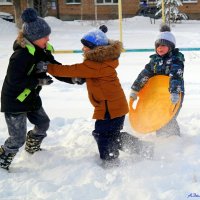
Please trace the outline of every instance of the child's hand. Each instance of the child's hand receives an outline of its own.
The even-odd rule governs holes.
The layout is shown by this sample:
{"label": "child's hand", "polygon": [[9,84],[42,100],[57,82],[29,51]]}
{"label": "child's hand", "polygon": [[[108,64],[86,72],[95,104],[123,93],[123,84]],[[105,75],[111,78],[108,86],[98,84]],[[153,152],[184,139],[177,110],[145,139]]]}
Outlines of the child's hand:
{"label": "child's hand", "polygon": [[51,63],[48,62],[41,61],[36,64],[36,69],[37,69],[36,73],[40,73],[47,72],[47,65]]}
{"label": "child's hand", "polygon": [[131,98],[134,100],[137,100],[137,96],[138,92],[132,89],[131,88],[130,97]]}
{"label": "child's hand", "polygon": [[75,84],[81,85],[85,83],[85,79],[83,78],[72,78],[72,82]]}
{"label": "child's hand", "polygon": [[177,93],[171,93],[171,97],[170,95],[171,101],[174,105],[175,104],[179,101],[179,94]]}
{"label": "child's hand", "polygon": [[47,76],[43,78],[39,78],[38,80],[38,84],[39,86],[50,85],[52,82],[53,84],[53,81],[51,77],[49,76]]}

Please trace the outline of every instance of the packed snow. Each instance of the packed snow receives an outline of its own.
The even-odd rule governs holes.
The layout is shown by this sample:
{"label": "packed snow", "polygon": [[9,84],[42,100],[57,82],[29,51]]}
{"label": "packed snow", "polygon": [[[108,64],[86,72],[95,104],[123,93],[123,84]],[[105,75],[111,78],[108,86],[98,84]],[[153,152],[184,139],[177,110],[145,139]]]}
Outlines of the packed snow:
{"label": "packed snow", "polygon": [[[177,118],[181,129],[182,137],[156,137],[155,133],[147,134],[140,134],[133,131],[130,126],[127,114],[124,130],[146,141],[152,141],[155,145],[155,154],[152,160],[141,159],[138,155],[129,155],[122,152],[120,156],[121,166],[111,169],[103,169],[99,164],[99,156],[96,143],[91,134],[95,123],[92,119],[93,108],[88,101],[86,86],[71,85],[54,80],[53,84],[44,87],[41,94],[43,101],[43,105],[51,120],[51,125],[47,136],[42,145],[43,150],[32,155],[26,153],[23,146],[10,166],[10,173],[0,168],[0,200],[7,200],[122,200],[169,200],[200,199],[200,105],[200,67],[200,51],[185,51],[185,71],[184,75],[186,92],[182,110]],[[56,50],[73,50],[82,48],[80,41],[82,35],[101,24],[106,24],[108,28],[108,37],[112,39],[119,39],[119,25],[118,20],[98,21],[82,21],[64,22],[52,17],[47,17],[46,20],[53,29],[49,40]],[[123,42],[125,48],[154,48],[154,40],[159,31],[161,20],[156,20],[155,24],[151,24],[149,18],[141,17],[136,17],[123,20]],[[117,70],[122,85],[128,100],[131,85],[143,67],[149,60],[149,56],[153,52],[143,53],[123,53],[120,58],[120,65]],[[0,88],[2,86],[10,56],[13,52],[12,46],[17,34],[17,30],[14,24],[0,19],[0,66],[1,70],[0,77]],[[200,21],[192,21],[188,20],[171,26],[177,42],[177,47],[181,48],[192,47],[200,47]],[[83,61],[82,53],[75,54],[54,54],[55,58],[64,64],[70,64]],[[0,144],[3,144],[8,134],[3,112],[0,116]],[[28,129],[33,127],[29,122]]]}

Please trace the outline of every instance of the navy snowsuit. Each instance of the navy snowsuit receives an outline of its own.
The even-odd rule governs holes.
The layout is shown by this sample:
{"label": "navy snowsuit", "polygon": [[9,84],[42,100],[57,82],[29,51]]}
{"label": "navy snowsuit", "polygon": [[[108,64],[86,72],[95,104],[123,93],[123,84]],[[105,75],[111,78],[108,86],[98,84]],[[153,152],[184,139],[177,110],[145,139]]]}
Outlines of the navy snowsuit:
{"label": "navy snowsuit", "polygon": [[176,114],[174,118],[164,127],[157,131],[158,135],[163,133],[169,135],[180,135],[180,129],[176,120],[176,118],[181,108],[184,96],[184,80],[183,76],[184,70],[184,55],[176,48],[171,51],[165,55],[163,56],[159,56],[158,54],[154,54],[150,56],[150,61],[140,73],[134,82],[131,88],[136,91],[140,91],[142,87],[146,84],[149,79],[150,78],[157,75],[165,75],[170,77],[169,88],[169,92],[172,93],[182,93],[182,96],[181,105],[178,112]]}

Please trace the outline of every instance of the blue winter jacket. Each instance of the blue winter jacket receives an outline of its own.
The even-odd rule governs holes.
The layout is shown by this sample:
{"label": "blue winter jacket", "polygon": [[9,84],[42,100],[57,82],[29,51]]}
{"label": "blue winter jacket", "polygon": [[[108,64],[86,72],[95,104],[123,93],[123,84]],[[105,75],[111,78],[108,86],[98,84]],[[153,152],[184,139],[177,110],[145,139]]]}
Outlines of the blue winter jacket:
{"label": "blue winter jacket", "polygon": [[157,54],[154,54],[150,56],[150,61],[141,72],[138,76],[136,80],[134,82],[131,88],[136,91],[140,91],[143,86],[147,83],[148,79],[154,76],[159,75],[163,75],[170,76],[169,91],[171,93],[184,93],[184,81],[183,77],[184,67],[184,60],[185,62],[184,56],[180,51],[179,53],[179,49],[176,48],[165,55],[161,57]]}

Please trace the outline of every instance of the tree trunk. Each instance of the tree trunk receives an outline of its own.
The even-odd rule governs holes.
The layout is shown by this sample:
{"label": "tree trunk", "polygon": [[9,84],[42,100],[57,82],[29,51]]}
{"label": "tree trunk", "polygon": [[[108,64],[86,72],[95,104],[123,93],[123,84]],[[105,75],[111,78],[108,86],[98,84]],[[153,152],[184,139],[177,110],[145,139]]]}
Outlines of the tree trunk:
{"label": "tree trunk", "polygon": [[20,0],[13,0],[14,9],[15,15],[15,21],[17,28],[21,29],[22,25],[22,21],[20,16],[21,16],[22,11],[21,10],[21,5]]}
{"label": "tree trunk", "polygon": [[34,5],[33,0],[27,0],[27,7],[32,8],[33,8]]}
{"label": "tree trunk", "polygon": [[[58,0],[56,0],[56,14],[58,19],[60,19],[60,13],[59,8],[59,4]],[[82,8],[82,3],[81,6]]]}

